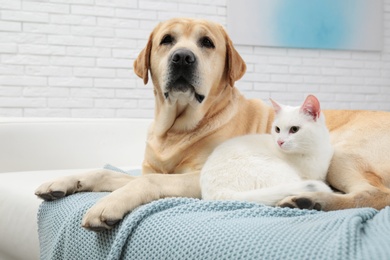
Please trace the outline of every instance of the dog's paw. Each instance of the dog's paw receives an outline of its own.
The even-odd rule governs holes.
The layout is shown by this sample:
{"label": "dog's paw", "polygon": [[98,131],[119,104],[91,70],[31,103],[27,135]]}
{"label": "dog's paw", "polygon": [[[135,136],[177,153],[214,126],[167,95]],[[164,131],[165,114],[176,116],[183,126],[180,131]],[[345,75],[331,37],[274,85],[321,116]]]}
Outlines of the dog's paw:
{"label": "dog's paw", "polygon": [[104,198],[88,210],[84,216],[82,222],[82,227],[86,228],[86,229],[98,232],[100,231],[112,229],[116,224],[122,220],[124,216],[129,211],[123,207],[123,202],[119,201],[110,200],[109,196]]}
{"label": "dog's paw", "polygon": [[311,209],[317,210],[321,210],[322,208],[321,204],[307,197],[303,196],[289,196],[278,202],[276,206],[281,207],[296,208],[313,210]]}
{"label": "dog's paw", "polygon": [[71,177],[66,177],[53,181],[44,183],[38,187],[35,191],[35,195],[36,195],[46,201],[50,201],[55,200],[74,193],[77,189],[79,184],[77,180]]}

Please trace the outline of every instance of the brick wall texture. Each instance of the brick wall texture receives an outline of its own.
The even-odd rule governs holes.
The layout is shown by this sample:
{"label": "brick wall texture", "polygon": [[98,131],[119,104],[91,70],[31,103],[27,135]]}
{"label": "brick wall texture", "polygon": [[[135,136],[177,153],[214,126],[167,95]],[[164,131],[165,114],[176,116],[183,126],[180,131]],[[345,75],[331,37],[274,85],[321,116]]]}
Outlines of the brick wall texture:
{"label": "brick wall texture", "polygon": [[[168,1],[130,0],[0,0],[0,116],[33,117],[129,117],[152,118],[154,108],[152,85],[144,86],[141,79],[137,78],[133,72],[132,64],[139,52],[143,48],[152,29],[158,22],[174,17],[193,17],[210,19],[226,25],[227,0],[172,0]],[[270,96],[282,103],[296,105],[309,93],[317,95],[325,109],[353,109],[390,110],[390,0],[383,0],[383,49],[379,52],[347,51],[277,48],[254,46],[236,46],[248,65],[247,74],[235,84],[247,97],[267,100]]]}

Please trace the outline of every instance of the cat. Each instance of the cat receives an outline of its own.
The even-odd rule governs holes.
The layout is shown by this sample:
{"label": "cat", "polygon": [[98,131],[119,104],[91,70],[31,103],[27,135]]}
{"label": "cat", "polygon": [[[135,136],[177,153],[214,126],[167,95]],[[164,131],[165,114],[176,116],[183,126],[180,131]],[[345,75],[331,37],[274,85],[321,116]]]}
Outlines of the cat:
{"label": "cat", "polygon": [[315,96],[309,95],[301,106],[295,107],[281,105],[271,99],[275,113],[275,117],[270,134],[256,134],[237,137],[220,144],[210,155],[201,171],[200,179],[202,198],[206,200],[234,200],[255,202],[270,206],[279,206],[278,202],[288,196],[292,196],[304,192],[333,192],[324,182],[333,153],[329,132],[325,124],[325,118],[320,109],[320,103]]}

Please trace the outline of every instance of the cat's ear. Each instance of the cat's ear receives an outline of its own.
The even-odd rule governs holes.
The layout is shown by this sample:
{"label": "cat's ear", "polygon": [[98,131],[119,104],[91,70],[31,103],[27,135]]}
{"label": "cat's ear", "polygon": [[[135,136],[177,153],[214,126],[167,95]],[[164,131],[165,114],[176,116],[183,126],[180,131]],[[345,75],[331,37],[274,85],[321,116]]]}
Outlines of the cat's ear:
{"label": "cat's ear", "polygon": [[317,98],[313,95],[309,95],[304,102],[300,109],[300,111],[304,113],[305,114],[310,115],[313,119],[315,121],[319,118],[320,114],[320,104]]}
{"label": "cat's ear", "polygon": [[277,102],[270,98],[270,100],[273,106],[275,113],[278,114],[281,110],[282,108]]}

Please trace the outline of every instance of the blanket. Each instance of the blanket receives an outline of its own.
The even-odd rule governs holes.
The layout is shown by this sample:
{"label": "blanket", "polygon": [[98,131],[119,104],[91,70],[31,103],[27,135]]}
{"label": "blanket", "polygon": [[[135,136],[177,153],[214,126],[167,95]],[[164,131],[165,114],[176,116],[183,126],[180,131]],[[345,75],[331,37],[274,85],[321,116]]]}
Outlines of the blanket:
{"label": "blanket", "polygon": [[270,207],[254,203],[231,201],[208,201],[186,198],[165,198],[139,207],[125,217],[114,229],[97,233],[83,229],[81,225],[82,217],[88,209],[107,193],[78,193],[56,201],[42,203],[38,213],[38,225],[41,259],[247,259],[390,259],[390,206],[380,211],[370,208],[352,209],[328,212]]}

